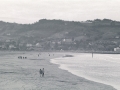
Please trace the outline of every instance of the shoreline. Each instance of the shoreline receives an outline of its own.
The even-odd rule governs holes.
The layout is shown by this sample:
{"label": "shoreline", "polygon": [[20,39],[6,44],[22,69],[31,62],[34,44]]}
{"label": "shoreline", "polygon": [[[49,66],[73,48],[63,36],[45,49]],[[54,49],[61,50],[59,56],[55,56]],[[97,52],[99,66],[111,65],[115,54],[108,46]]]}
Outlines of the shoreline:
{"label": "shoreline", "polygon": [[[4,74],[2,74],[5,79],[5,80],[3,79],[4,82],[2,83],[6,83],[6,86],[0,87],[1,90],[8,90],[8,86],[9,88],[9,90],[18,89],[18,88],[24,90],[22,89],[32,90],[30,89],[37,90],[73,90],[118,90],[109,85],[106,85],[102,83],[100,83],[85,79],[84,77],[80,77],[75,75],[71,73],[66,70],[60,69],[58,64],[54,64],[49,61],[52,59],[61,57],[65,55],[70,55],[70,53],[75,53],[73,52],[41,52],[41,54],[38,59],[38,52],[25,52],[9,53],[9,51],[5,57],[6,57],[9,55],[14,56],[15,59],[5,60],[9,63],[15,62],[14,63],[12,68],[11,66],[11,71],[15,72],[13,73],[6,73],[6,78]],[[45,73],[44,77],[40,77],[39,72],[40,67],[45,69]],[[28,59],[19,59],[18,60],[17,55],[24,55],[28,57]],[[1,65],[5,64],[7,63],[4,63]],[[7,83],[8,81],[9,83],[9,84]],[[16,67],[18,68],[13,68]],[[6,70],[5,67],[4,69]],[[50,53],[50,57],[49,55]],[[11,78],[12,76],[12,80]],[[11,60],[13,61],[10,61]]]}
{"label": "shoreline", "polygon": [[8,53],[15,52],[25,52],[23,53],[28,52],[39,52],[52,53],[56,52],[59,53],[94,53],[98,54],[96,53],[101,54],[120,54],[120,52],[116,51],[85,51],[71,50],[62,50],[64,51],[56,50],[48,50],[34,51],[21,51],[7,50],[2,50],[4,51],[1,50],[0,52],[10,52]]}
{"label": "shoreline", "polygon": [[[66,73],[69,73],[72,74],[71,77],[73,77],[73,76],[77,78],[82,79],[84,83],[84,79],[88,83],[84,85],[85,87],[83,87],[81,86],[83,88],[83,90],[118,90],[114,87],[110,85],[104,84],[105,83],[97,82],[97,81],[93,81],[85,78],[85,77],[78,76],[68,71],[61,68],[60,68],[60,65],[58,64],[53,63],[53,64],[57,65],[58,68],[64,71],[66,71]],[[66,57],[74,57],[74,55],[71,54],[66,54]],[[84,89],[84,88],[89,86],[89,83],[91,83],[93,86],[91,86],[89,88]],[[90,89],[90,88],[95,88],[95,87],[98,87],[96,89]],[[53,60],[54,58],[52,58]],[[50,62],[52,63],[51,61]],[[74,75],[72,76],[72,75]],[[96,86],[96,85],[98,85]],[[101,86],[103,86],[101,87]],[[51,60],[51,59],[50,59]],[[75,78],[74,78],[75,79]],[[102,88],[102,89],[101,89]]]}

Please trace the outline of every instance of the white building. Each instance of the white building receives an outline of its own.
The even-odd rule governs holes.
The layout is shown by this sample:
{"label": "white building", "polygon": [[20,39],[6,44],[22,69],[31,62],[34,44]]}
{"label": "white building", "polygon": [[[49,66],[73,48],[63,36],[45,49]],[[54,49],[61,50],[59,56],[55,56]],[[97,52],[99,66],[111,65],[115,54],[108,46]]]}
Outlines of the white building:
{"label": "white building", "polygon": [[28,44],[27,42],[26,47],[32,47],[32,44]]}
{"label": "white building", "polygon": [[118,47],[113,49],[115,50],[113,51],[120,51],[120,48]]}

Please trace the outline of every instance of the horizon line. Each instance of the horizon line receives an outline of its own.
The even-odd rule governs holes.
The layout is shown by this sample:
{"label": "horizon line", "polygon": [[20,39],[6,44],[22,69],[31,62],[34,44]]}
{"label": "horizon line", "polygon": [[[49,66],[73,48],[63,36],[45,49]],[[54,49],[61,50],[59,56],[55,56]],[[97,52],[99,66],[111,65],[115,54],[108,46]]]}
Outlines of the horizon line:
{"label": "horizon line", "polygon": [[[72,22],[82,22],[89,21],[89,20],[92,21],[96,20],[97,19],[102,20],[106,19],[114,21],[117,21],[117,20],[108,19],[108,18],[101,19],[97,18],[92,20],[88,19],[88,20],[82,21],[70,20],[57,19],[50,19],[42,18],[44,19],[40,19],[32,23],[23,23],[11,22],[10,21],[8,22],[9,21],[0,20],[0,22],[8,23],[21,24],[33,24],[39,22],[41,20],[52,20],[50,21],[55,20],[65,21]],[[119,22],[120,21],[118,21],[118,22]]]}

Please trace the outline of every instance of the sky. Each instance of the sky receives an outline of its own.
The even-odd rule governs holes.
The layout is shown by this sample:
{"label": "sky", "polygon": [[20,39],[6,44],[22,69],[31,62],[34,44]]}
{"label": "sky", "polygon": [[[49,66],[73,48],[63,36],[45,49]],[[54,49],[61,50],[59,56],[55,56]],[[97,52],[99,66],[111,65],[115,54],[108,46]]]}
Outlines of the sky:
{"label": "sky", "polygon": [[33,23],[41,19],[59,19],[69,21],[82,21],[98,19],[102,19],[107,18],[105,19],[110,19],[118,21],[120,21],[120,0],[0,0],[0,21],[12,22],[19,23]]}

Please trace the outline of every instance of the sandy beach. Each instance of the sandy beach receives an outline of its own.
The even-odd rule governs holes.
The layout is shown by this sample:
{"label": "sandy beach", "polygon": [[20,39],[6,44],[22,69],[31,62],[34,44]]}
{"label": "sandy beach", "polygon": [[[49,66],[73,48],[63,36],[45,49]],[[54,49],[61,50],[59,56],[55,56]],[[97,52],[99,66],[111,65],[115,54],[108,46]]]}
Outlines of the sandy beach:
{"label": "sandy beach", "polygon": [[[58,68],[59,66],[55,64],[50,63],[50,59],[63,56],[67,54],[68,53],[58,52],[41,52],[38,58],[38,52],[32,52],[16,53],[12,52],[12,54],[8,56],[9,55],[5,55],[4,58],[0,58],[0,59],[11,58],[8,60],[9,59],[3,60],[5,61],[0,60],[0,64],[2,65],[5,64],[4,66],[0,66],[0,77],[1,75],[0,84],[0,90],[117,90],[113,88],[113,87],[99,83],[87,80],[81,77],[79,77],[68,72],[69,71],[63,70]],[[43,68],[45,69],[45,73],[44,77],[40,77],[39,71],[40,67],[41,69]],[[16,57],[20,55],[27,56],[27,59],[19,59]],[[12,68],[9,68],[8,64],[10,64],[11,65],[10,67]],[[8,63],[6,64],[4,63]]]}

